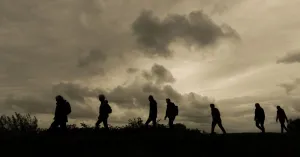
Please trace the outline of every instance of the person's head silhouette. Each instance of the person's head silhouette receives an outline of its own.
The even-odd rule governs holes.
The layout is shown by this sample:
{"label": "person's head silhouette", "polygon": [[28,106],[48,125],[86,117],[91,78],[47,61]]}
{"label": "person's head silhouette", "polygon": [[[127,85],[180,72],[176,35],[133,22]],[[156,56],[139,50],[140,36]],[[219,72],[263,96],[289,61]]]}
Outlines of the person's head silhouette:
{"label": "person's head silhouette", "polygon": [[282,108],[280,106],[279,107],[278,105],[277,108],[278,110]]}
{"label": "person's head silhouette", "polygon": [[166,103],[171,103],[171,101],[168,97],[166,100]]}
{"label": "person's head silhouette", "polygon": [[61,95],[57,95],[55,98],[57,102],[63,101],[64,99]]}
{"label": "person's head silhouette", "polygon": [[255,103],[255,107],[258,108],[260,107],[260,104],[259,103]]}
{"label": "person's head silhouette", "polygon": [[98,96],[99,100],[99,101],[103,102],[105,100],[105,96],[102,94],[101,94]]}
{"label": "person's head silhouette", "polygon": [[153,101],[154,99],[152,95],[149,95],[148,99],[149,101]]}
{"label": "person's head silhouette", "polygon": [[215,105],[214,104],[210,104],[210,108],[215,108]]}

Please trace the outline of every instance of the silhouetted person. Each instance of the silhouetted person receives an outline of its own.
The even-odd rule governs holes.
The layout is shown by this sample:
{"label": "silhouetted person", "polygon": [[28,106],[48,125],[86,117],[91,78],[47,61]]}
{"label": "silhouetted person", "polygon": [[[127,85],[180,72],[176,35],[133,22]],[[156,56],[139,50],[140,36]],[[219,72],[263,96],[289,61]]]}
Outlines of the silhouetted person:
{"label": "silhouetted person", "polygon": [[99,129],[99,124],[103,122],[104,127],[107,131],[109,129],[108,126],[108,119],[109,115],[112,111],[112,110],[109,104],[108,105],[108,101],[106,100],[104,95],[100,94],[98,98],[101,103],[99,109],[99,114],[98,119],[95,125],[95,128],[98,129]]}
{"label": "silhouetted person", "polygon": [[168,122],[169,128],[173,128],[173,125],[175,118],[178,114],[178,107],[172,102],[171,101],[168,97],[166,100],[167,106],[165,117],[164,119],[166,120],[167,117],[169,120],[169,124]]}
{"label": "silhouetted person", "polygon": [[285,132],[284,131],[284,130],[288,131],[287,127],[285,125],[285,120],[288,124],[288,120],[284,110],[279,106],[277,106],[277,111],[276,122],[278,122],[278,119],[281,125],[281,133]]}
{"label": "silhouetted person", "polygon": [[216,125],[218,125],[222,131],[224,135],[225,133],[226,135],[226,132],[223,126],[222,127],[222,122],[220,113],[218,109],[216,108],[214,104],[210,104],[212,119],[211,134],[212,134],[216,133],[214,131]]}
{"label": "silhouetted person", "polygon": [[56,105],[54,121],[51,125],[50,128],[51,130],[54,129],[58,128],[59,125],[62,130],[66,130],[66,124],[68,121],[68,117],[67,117],[71,112],[71,107],[68,101],[64,99],[61,95],[57,95],[59,96],[56,96]]}
{"label": "silhouetted person", "polygon": [[264,123],[265,119],[265,115],[264,110],[260,105],[261,104],[257,103],[255,105],[256,109],[255,110],[255,115],[254,119],[256,123],[256,127],[260,129],[262,132],[263,133],[265,133]]}
{"label": "silhouetted person", "polygon": [[149,124],[152,120],[153,127],[156,127],[157,109],[157,103],[154,99],[152,95],[151,94],[148,98],[148,99],[150,103],[150,107],[149,116],[145,124],[146,126],[147,128]]}

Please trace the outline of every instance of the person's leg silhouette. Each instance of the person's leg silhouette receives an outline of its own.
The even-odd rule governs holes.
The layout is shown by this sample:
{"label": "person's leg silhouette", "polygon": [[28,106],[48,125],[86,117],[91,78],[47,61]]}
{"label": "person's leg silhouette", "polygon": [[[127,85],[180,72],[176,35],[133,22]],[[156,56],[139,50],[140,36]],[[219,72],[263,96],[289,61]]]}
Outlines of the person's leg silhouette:
{"label": "person's leg silhouette", "polygon": [[263,134],[265,131],[265,130],[263,122],[259,120],[257,120],[256,123],[256,127],[260,129],[262,132]]}
{"label": "person's leg silhouette", "polygon": [[98,129],[99,129],[100,122],[101,124],[103,120],[103,118],[99,116],[97,121],[95,125],[95,128]]}
{"label": "person's leg silhouette", "polygon": [[153,116],[152,121],[153,127],[156,128],[156,118],[154,117]]}
{"label": "person's leg silhouette", "polygon": [[264,121],[263,123],[262,121],[261,126],[262,133],[265,133]]}
{"label": "person's leg silhouette", "polygon": [[103,124],[106,130],[110,129],[108,127],[108,119],[106,118],[103,119]]}
{"label": "person's leg silhouette", "polygon": [[287,133],[288,130],[286,126],[285,127],[285,122],[284,121],[280,121],[281,127],[281,133],[285,133],[284,132],[285,129]]}
{"label": "person's leg silhouette", "polygon": [[63,122],[63,121],[59,123],[60,127],[62,131],[66,131],[67,129],[66,122]]}
{"label": "person's leg silhouette", "polygon": [[256,121],[256,127],[260,129],[261,131],[262,129],[260,126],[260,125],[259,121]]}
{"label": "person's leg silhouette", "polygon": [[149,117],[145,123],[145,126],[148,127],[149,123],[152,121],[150,117]]}
{"label": "person's leg silhouette", "polygon": [[50,126],[49,130],[53,130],[58,128],[59,124],[57,120],[54,120]]}
{"label": "person's leg silhouette", "polygon": [[222,130],[223,134],[226,134],[226,132],[222,124],[222,122],[218,122],[218,125],[221,130]]}
{"label": "person's leg silhouette", "polygon": [[175,118],[171,117],[169,119],[169,128],[173,128],[174,127],[174,123],[173,125],[174,121]]}
{"label": "person's leg silhouette", "polygon": [[211,127],[211,134],[214,134],[215,133],[214,130],[217,123],[214,121],[213,120]]}

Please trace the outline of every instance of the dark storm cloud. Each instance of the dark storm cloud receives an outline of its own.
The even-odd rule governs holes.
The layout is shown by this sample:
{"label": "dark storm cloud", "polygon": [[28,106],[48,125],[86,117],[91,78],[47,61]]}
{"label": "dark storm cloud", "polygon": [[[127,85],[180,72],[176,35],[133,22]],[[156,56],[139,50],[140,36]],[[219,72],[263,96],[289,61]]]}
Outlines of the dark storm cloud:
{"label": "dark storm cloud", "polygon": [[[169,98],[179,106],[181,119],[188,121],[199,122],[197,123],[209,122],[209,105],[213,100],[195,93],[181,94],[168,85],[164,86],[159,86],[149,83],[139,84],[141,85],[133,84],[129,86],[119,86],[110,91],[105,91],[101,89],[90,89],[82,87],[76,84],[66,83],[55,85],[53,93],[60,94],[64,96],[72,105],[72,112],[69,118],[89,118],[93,119],[97,116],[98,108],[92,107],[86,104],[85,98],[93,98],[96,100],[99,93],[104,93],[111,104],[115,104],[119,108],[123,110],[133,110],[137,109],[148,110],[148,97],[151,93],[158,102],[159,113],[164,117],[165,109],[165,99]],[[16,110],[16,107],[21,109],[22,111],[33,114],[53,114],[55,107],[55,103],[54,98],[55,94],[50,98],[48,93],[47,95],[40,95],[16,97],[8,97],[4,102],[7,109],[11,109]],[[127,115],[125,122],[129,119],[131,115]],[[114,112],[117,115],[121,113]]]}
{"label": "dark storm cloud", "polygon": [[[178,1],[171,0],[159,1],[139,1],[135,0],[128,2],[111,1],[101,2],[97,0],[81,1],[54,0],[50,1],[30,0],[25,1],[19,0],[12,1],[6,0],[0,0],[0,52],[1,72],[5,73],[1,81],[11,90],[4,93],[14,93],[14,96],[7,97],[4,102],[6,107],[10,109],[19,108],[28,113],[53,113],[55,106],[54,96],[58,94],[62,95],[71,102],[72,108],[71,117],[78,118],[83,117],[94,118],[98,111],[86,103],[91,99],[97,99],[98,93],[104,93],[110,101],[125,109],[129,109],[133,107],[142,108],[148,107],[148,98],[149,93],[155,94],[163,108],[166,96],[182,105],[181,113],[188,113],[190,109],[200,107],[194,104],[202,104],[201,96],[194,100],[181,93],[168,85],[161,86],[157,84],[170,83],[176,81],[167,69],[159,65],[154,66],[150,71],[152,82],[138,82],[125,86],[118,86],[110,90],[104,88],[98,89],[91,89],[72,82],[76,80],[82,81],[103,73],[103,69],[108,72],[115,67],[125,65],[132,60],[134,54],[133,50],[136,46],[136,42],[132,35],[129,27],[143,8],[153,10],[159,14],[165,14],[171,6],[175,5]],[[173,15],[159,25],[169,25],[174,30],[180,30],[179,37],[184,38],[188,41],[194,41],[206,44],[192,35],[189,40],[190,33],[185,37],[182,32],[188,31],[174,26],[179,21],[167,22],[182,16]],[[62,82],[50,88],[54,82]],[[88,52],[84,57],[80,56],[84,52]],[[138,72],[134,68],[128,72]],[[173,40],[175,36],[169,32]],[[14,92],[12,87],[18,87]]]}
{"label": "dark storm cloud", "polygon": [[[179,106],[181,119],[186,120],[191,120],[199,123],[208,122],[209,112],[209,104],[215,101],[213,99],[193,93],[182,94],[169,85],[162,85],[146,81],[145,82],[135,81],[128,85],[121,85],[109,90],[99,88],[91,89],[75,83],[65,82],[60,83],[53,86],[51,93],[41,95],[16,97],[8,97],[5,102],[7,107],[13,108],[12,106],[20,108],[24,111],[37,114],[42,113],[50,114],[54,111],[55,105],[54,97],[58,94],[64,96],[67,100],[71,102],[72,108],[71,118],[96,118],[98,108],[92,107],[86,104],[87,98],[91,98],[97,100],[97,96],[102,93],[105,94],[110,103],[111,104],[122,110],[137,110],[135,109],[143,110],[147,113],[149,103],[148,96],[152,94],[157,101],[160,115],[164,117],[166,103],[164,99],[169,98]],[[130,115],[125,115],[129,118],[134,118]],[[114,112],[117,115],[122,113]]]}
{"label": "dark storm cloud", "polygon": [[151,69],[150,71],[143,71],[143,74],[144,78],[145,78],[150,81],[150,80],[154,80],[156,84],[169,83],[174,83],[176,81],[171,72],[163,66],[158,64],[154,64]]}
{"label": "dark storm cloud", "polygon": [[90,89],[86,87],[84,87],[78,84],[73,83],[69,83],[69,82],[66,83],[62,82],[64,83],[55,84],[52,88],[53,93],[58,94],[64,95],[70,99],[77,101],[81,103],[82,103],[86,100],[83,98],[88,97],[96,97],[101,93],[103,93],[103,91],[98,89]]}
{"label": "dark storm cloud", "polygon": [[10,96],[9,96],[5,99],[4,104],[7,110],[8,109],[15,109],[15,107],[20,108],[25,111],[29,113],[50,113],[54,111],[54,103],[47,101],[43,98],[42,97],[28,96],[17,97],[12,95]]}
{"label": "dark storm cloud", "polygon": [[299,63],[300,61],[300,50],[295,51],[289,52],[286,54],[286,55],[278,59],[277,61],[278,65],[280,63],[288,64],[295,63]]}
{"label": "dark storm cloud", "polygon": [[148,96],[152,94],[155,98],[155,99],[159,100],[161,104],[165,104],[165,99],[168,98],[172,98],[170,99],[181,101],[182,97],[182,95],[175,90],[170,86],[169,85],[163,86],[162,86],[147,82],[143,83],[133,83],[127,86],[119,86],[110,91],[106,94],[109,101],[112,102],[116,103],[118,105],[123,108],[144,108],[148,106]]}
{"label": "dark storm cloud", "polygon": [[107,56],[100,50],[91,50],[88,54],[88,55],[84,57],[79,59],[78,64],[79,67],[84,67],[94,63],[100,62],[104,62],[105,61]]}
{"label": "dark storm cloud", "polygon": [[44,91],[40,93],[24,95],[22,96],[11,95],[6,98],[3,103],[5,107],[5,109],[10,110],[18,111],[19,109],[23,112],[34,114],[53,114],[55,109],[55,95],[61,95],[70,102],[72,109],[72,113],[69,118],[95,118],[97,115],[97,107],[96,109],[92,107],[86,103],[85,98],[93,97],[96,98],[101,91],[96,90],[87,88],[75,83],[69,83],[63,82],[58,84],[53,85],[52,90],[48,91]]}
{"label": "dark storm cloud", "polygon": [[20,96],[12,95],[14,96],[9,96],[5,99],[3,103],[5,107],[5,109],[9,110],[13,110],[15,111],[19,109],[23,112],[34,114],[53,114],[55,109],[55,95],[61,95],[70,102],[72,108],[72,112],[69,118],[93,118],[97,117],[98,108],[94,108],[87,103],[86,98],[93,98],[97,99],[97,97],[102,91],[98,89],[90,89],[76,83],[64,82],[56,84],[48,91],[44,91],[40,93],[23,95],[24,96]]}
{"label": "dark storm cloud", "polygon": [[[41,88],[45,88],[50,86],[52,82],[56,82],[62,80],[82,79],[101,73],[101,69],[97,66],[81,69],[77,68],[79,52],[93,50],[103,46],[98,43],[104,40],[99,34],[100,31],[109,32],[110,36],[119,36],[111,30],[100,26],[108,21],[98,20],[102,12],[100,7],[95,0],[87,1],[64,1],[56,0],[50,1],[28,0],[26,2],[21,0],[10,1],[6,0],[0,0],[0,28],[1,32],[0,43],[0,49],[1,53],[0,62],[1,62],[0,71],[5,70],[8,76],[0,81],[5,81],[8,87],[17,84],[21,87],[31,84],[35,84]],[[98,60],[100,56],[92,52],[90,56],[80,61],[80,65],[85,65],[97,58]],[[98,26],[98,29],[93,30],[88,27],[91,26]],[[102,49],[110,49],[107,43]],[[106,64],[101,66],[105,68],[111,66]],[[81,20],[83,14],[86,20]]]}
{"label": "dark storm cloud", "polygon": [[129,68],[125,71],[130,74],[135,73],[139,71],[139,69],[135,68]]}
{"label": "dark storm cloud", "polygon": [[289,93],[291,92],[296,89],[297,89],[300,84],[300,78],[295,79],[294,81],[287,83],[282,83],[277,86],[281,87],[285,89],[287,94],[291,94]]}
{"label": "dark storm cloud", "polygon": [[[42,95],[44,96],[38,95],[30,95],[18,97],[16,96],[10,96],[3,102],[6,110],[12,110],[16,112],[23,112],[33,114],[54,114],[56,103],[54,97],[55,96],[51,97],[48,95]],[[96,118],[97,116],[97,110],[93,110],[90,106],[81,104],[76,101],[71,100],[67,99],[70,103],[72,108],[72,113],[70,114],[70,118]]]}
{"label": "dark storm cloud", "polygon": [[[177,91],[169,85],[159,85],[147,82],[139,84],[137,83],[133,83],[128,86],[119,86],[114,89],[106,94],[107,97],[110,102],[114,103],[118,106],[125,109],[133,109],[137,108],[144,109],[148,109],[149,102],[148,101],[148,96],[152,94],[158,103],[159,113],[164,116],[166,103],[164,99],[169,98],[173,101],[179,106],[180,114],[180,118],[187,120],[192,120],[190,118],[198,117],[198,124],[204,121],[209,122],[206,117],[210,115],[209,108],[209,104],[215,101],[210,98],[203,96],[199,95],[195,93],[182,94],[178,91]],[[197,119],[193,119],[196,123]]]}
{"label": "dark storm cloud", "polygon": [[207,15],[201,11],[195,11],[188,14],[189,15],[170,14],[164,19],[160,19],[154,15],[153,11],[142,11],[139,17],[133,22],[132,27],[133,32],[136,37],[137,41],[144,50],[147,55],[155,55],[159,56],[168,57],[172,55],[172,52],[168,49],[169,44],[176,40],[178,38],[184,39],[186,43],[190,44],[194,44],[200,47],[205,46],[211,45],[215,44],[218,39],[225,37],[238,37],[237,32],[228,25],[219,26]]}

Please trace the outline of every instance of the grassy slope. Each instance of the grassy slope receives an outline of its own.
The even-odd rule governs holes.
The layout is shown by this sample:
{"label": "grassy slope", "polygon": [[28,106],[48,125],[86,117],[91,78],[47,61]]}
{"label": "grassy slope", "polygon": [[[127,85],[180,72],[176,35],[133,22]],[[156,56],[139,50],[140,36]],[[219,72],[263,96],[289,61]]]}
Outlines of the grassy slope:
{"label": "grassy slope", "polygon": [[300,136],[296,135],[271,133],[262,135],[263,134],[248,133],[220,135],[213,135],[215,136],[201,134],[196,131],[172,131],[165,129],[154,130],[150,129],[146,130],[113,130],[109,132],[100,131],[96,132],[92,130],[87,129],[83,130],[74,130],[67,134],[50,134],[46,132],[42,132],[39,134],[30,134],[18,135],[10,133],[2,133],[1,138],[1,151],[9,153],[22,155],[37,154],[57,155],[63,152],[73,155],[95,156],[108,155],[141,156],[143,157],[156,155],[194,156],[217,156],[222,155],[239,156],[243,157],[248,156],[282,156],[280,157],[300,156]]}

